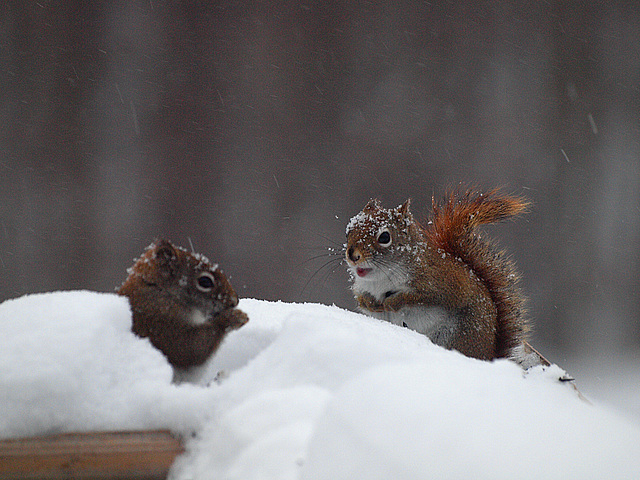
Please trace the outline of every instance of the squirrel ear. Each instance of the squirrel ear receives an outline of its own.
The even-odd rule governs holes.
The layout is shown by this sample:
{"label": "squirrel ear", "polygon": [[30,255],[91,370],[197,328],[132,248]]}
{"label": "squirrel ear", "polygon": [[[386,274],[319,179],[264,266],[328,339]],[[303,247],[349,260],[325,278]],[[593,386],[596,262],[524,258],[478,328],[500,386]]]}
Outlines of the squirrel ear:
{"label": "squirrel ear", "polygon": [[157,242],[155,248],[154,253],[154,257],[158,262],[162,266],[168,266],[174,261],[177,256],[175,249],[169,241],[162,239]]}
{"label": "squirrel ear", "polygon": [[408,199],[399,207],[399,211],[402,215],[406,216],[410,215],[410,210],[409,212],[410,204],[410,199]]}
{"label": "squirrel ear", "polygon": [[376,210],[381,208],[380,203],[378,199],[371,198],[366,205],[363,210],[366,211]]}

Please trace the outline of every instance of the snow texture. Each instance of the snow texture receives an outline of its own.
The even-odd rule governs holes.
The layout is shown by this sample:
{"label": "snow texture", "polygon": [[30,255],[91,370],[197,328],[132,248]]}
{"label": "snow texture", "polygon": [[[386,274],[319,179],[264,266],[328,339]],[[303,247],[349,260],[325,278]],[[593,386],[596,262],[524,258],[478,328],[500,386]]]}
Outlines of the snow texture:
{"label": "snow texture", "polygon": [[131,317],[125,297],[81,291],[33,295],[0,303],[0,438],[73,431],[168,428],[184,437],[187,450],[172,466],[172,479],[391,479],[467,478],[486,479],[539,478],[560,479],[640,478],[640,425],[614,411],[582,401],[570,385],[556,381],[564,373],[559,367],[537,367],[526,373],[509,361],[481,362],[438,347],[421,334],[358,314],[318,304],[289,304],[243,299],[238,306],[250,316],[249,324],[229,334],[213,359],[205,366],[182,374],[183,384],[172,383],[173,373],[162,355],[146,341],[131,334]]}

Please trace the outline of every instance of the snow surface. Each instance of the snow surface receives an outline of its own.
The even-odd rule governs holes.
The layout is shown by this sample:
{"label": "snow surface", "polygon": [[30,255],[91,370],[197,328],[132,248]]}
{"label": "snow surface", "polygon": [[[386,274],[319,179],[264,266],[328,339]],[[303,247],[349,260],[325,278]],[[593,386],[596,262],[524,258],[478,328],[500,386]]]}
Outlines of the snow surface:
{"label": "snow surface", "polygon": [[174,479],[420,479],[439,478],[510,479],[514,478],[609,479],[640,478],[640,424],[611,410],[582,401],[570,385],[556,381],[563,372],[557,367],[537,367],[527,374],[509,361],[481,362],[433,345],[427,338],[412,331],[334,307],[311,304],[289,304],[243,299],[239,306],[251,317],[248,324],[229,334],[214,358],[204,367],[182,375],[183,384],[172,383],[173,372],[163,356],[146,341],[131,334],[131,317],[125,297],[75,290],[28,296],[0,303],[0,438],[73,431],[168,428],[185,437],[186,453],[177,459],[170,475]]}

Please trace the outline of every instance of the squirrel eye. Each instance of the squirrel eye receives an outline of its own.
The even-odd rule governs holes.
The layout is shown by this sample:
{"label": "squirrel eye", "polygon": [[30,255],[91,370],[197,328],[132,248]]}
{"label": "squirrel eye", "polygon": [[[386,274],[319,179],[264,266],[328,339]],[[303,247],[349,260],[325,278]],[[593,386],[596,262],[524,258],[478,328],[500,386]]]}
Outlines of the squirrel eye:
{"label": "squirrel eye", "polygon": [[391,245],[392,241],[391,235],[389,231],[385,229],[378,234],[377,241],[379,245],[383,247],[387,247]]}
{"label": "squirrel eye", "polygon": [[214,286],[214,279],[213,275],[208,272],[204,272],[199,275],[196,281],[196,285],[197,289],[203,292],[207,292],[211,290]]}

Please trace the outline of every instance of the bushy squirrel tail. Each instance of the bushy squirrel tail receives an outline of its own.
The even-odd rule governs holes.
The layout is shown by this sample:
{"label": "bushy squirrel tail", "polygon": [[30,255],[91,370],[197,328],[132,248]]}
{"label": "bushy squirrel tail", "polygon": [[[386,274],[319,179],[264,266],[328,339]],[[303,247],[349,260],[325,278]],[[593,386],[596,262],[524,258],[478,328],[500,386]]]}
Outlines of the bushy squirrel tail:
{"label": "bushy squirrel tail", "polygon": [[530,204],[526,199],[502,193],[498,188],[482,194],[474,189],[469,189],[463,192],[450,190],[441,204],[434,199],[431,221],[425,231],[432,245],[463,261],[485,284],[497,309],[497,334],[496,357],[510,357],[513,349],[525,342],[529,329],[525,318],[524,305],[524,297],[518,285],[520,277],[514,264],[504,252],[494,247],[492,242],[480,238],[476,233],[477,226],[497,222],[525,212]]}
{"label": "bushy squirrel tail", "polygon": [[487,193],[481,193],[474,189],[469,189],[462,193],[455,191],[449,191],[441,205],[433,198],[432,202],[431,237],[436,240],[440,247],[446,250],[454,249],[460,237],[470,234],[480,225],[494,223],[522,213],[526,212],[530,203],[522,197],[512,196],[501,193],[499,189],[492,190]]}

